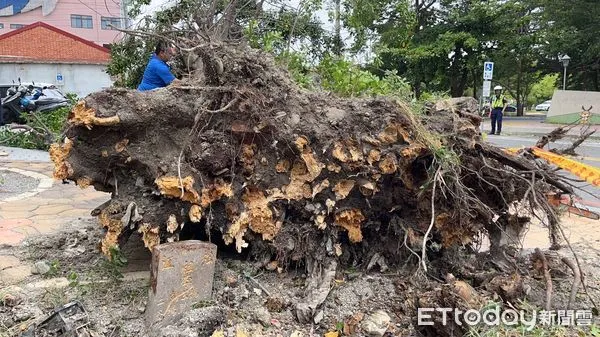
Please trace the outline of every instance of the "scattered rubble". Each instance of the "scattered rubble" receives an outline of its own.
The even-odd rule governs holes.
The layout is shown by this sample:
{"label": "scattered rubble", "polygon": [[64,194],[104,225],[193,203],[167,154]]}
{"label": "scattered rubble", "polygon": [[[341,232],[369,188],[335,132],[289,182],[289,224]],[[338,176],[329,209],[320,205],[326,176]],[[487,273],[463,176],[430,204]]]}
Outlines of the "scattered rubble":
{"label": "scattered rubble", "polygon": [[33,274],[39,274],[44,275],[51,271],[51,267],[44,261],[37,261],[33,266],[31,272]]}
{"label": "scattered rubble", "polygon": [[87,329],[88,325],[90,324],[88,315],[83,306],[78,302],[71,302],[55,310],[43,321],[41,323],[32,325],[21,335],[24,337],[44,337],[48,336],[81,337],[99,337],[99,334]]}
{"label": "scattered rubble", "polygon": [[296,305],[296,314],[300,323],[307,323],[314,321],[314,317],[317,312],[317,310],[326,299],[331,289],[331,285],[335,277],[337,264],[334,260],[330,260],[328,265],[323,269],[316,269],[315,274],[309,279],[309,283],[307,287],[305,296],[306,300],[301,302]]}
{"label": "scattered rubble", "polygon": [[161,337],[208,336],[212,335],[214,331],[219,329],[225,322],[226,318],[226,311],[224,307],[216,306],[210,306],[206,307],[194,309],[185,312],[181,318],[172,324],[162,327],[157,331],[156,336]]}
{"label": "scattered rubble", "polygon": [[260,307],[255,309],[254,313],[254,317],[256,321],[264,326],[270,326],[271,324],[271,315],[267,309],[263,307]]}
{"label": "scattered rubble", "polygon": [[378,337],[382,337],[388,329],[388,325],[391,321],[390,316],[384,311],[380,310],[375,312],[372,314],[365,317],[361,325],[364,332],[367,336]]}
{"label": "scattered rubble", "polygon": [[[247,336],[311,336],[337,332],[339,336],[368,336],[369,331],[375,336],[386,327],[385,336],[417,336],[415,313],[417,301],[431,295],[441,294],[445,305],[454,293],[461,294],[467,300],[488,298],[499,303],[492,295],[496,286],[502,286],[508,295],[512,291],[507,282],[497,279],[488,283],[490,290],[482,289],[476,281],[450,277],[442,283],[424,278],[393,266],[385,275],[376,270],[368,272],[339,267],[324,302],[317,309],[310,322],[303,324],[298,321],[296,314],[296,304],[305,301],[311,283],[299,269],[281,273],[257,268],[254,262],[237,259],[225,254],[216,261],[213,296],[210,300],[195,303],[176,320],[156,331],[159,336],[210,336],[221,330],[224,336],[237,336],[238,331],[245,332]],[[0,307],[0,327],[12,328],[7,336],[19,336],[20,332],[32,324],[41,322],[57,307],[74,300],[79,301],[87,310],[90,322],[89,329],[100,335],[116,337],[142,337],[149,336],[145,322],[145,308],[148,300],[149,278],[137,280],[131,279],[131,273],[123,271],[123,278],[105,279],[115,270],[105,264],[105,258],[87,261],[82,257],[69,265],[62,254],[62,246],[52,243],[63,241],[76,233],[69,227],[64,233],[31,240],[22,250],[10,252],[24,256],[28,253],[32,261],[40,261],[36,252],[43,252],[50,261],[57,260],[57,275],[68,275],[75,270],[78,275],[78,282],[74,283],[63,277],[43,279],[41,275],[30,275],[25,284],[0,289],[0,294],[7,300]],[[545,253],[554,283],[553,308],[567,307],[572,287],[572,272],[561,263],[562,257],[570,254],[567,249]],[[530,257],[533,251],[526,251],[516,260],[519,270],[529,270],[531,275],[522,275],[523,288],[528,288],[526,297],[527,305],[545,306],[546,292],[543,272],[538,273]],[[584,273],[587,284],[600,284],[600,270],[592,257],[600,257],[592,246],[575,245],[573,249],[586,258]],[[250,290],[256,288],[255,283],[242,275],[250,275],[271,292],[271,296],[259,295]],[[100,231],[95,224],[78,224],[89,236],[96,236]],[[577,297],[575,307],[590,307],[591,304],[581,292]],[[136,263],[147,268],[151,264],[148,259]],[[95,242],[89,242],[84,248],[91,250]],[[236,282],[231,283],[232,275],[238,275]],[[597,297],[598,293],[591,288],[592,296]],[[429,336],[445,336],[438,332]],[[138,265],[126,268],[137,270]],[[518,300],[511,302],[520,305]],[[476,289],[475,295],[470,288]]]}

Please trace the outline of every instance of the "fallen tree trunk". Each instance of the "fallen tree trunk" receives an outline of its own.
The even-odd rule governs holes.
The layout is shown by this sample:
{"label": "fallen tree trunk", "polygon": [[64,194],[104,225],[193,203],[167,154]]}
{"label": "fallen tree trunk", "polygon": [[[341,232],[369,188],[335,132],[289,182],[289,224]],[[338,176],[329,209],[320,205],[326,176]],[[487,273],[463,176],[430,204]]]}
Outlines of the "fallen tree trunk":
{"label": "fallen tree trunk", "polygon": [[[493,250],[515,242],[526,221],[511,209],[517,204],[530,209],[550,210],[544,194],[553,189],[569,190],[549,172],[542,172],[533,162],[510,156],[482,142],[478,132],[480,119],[476,114],[476,102],[469,98],[450,100],[438,103],[425,115],[417,115],[404,104],[386,99],[342,99],[329,94],[309,92],[296,87],[268,55],[256,50],[220,45],[193,49],[202,56],[204,69],[201,79],[189,79],[180,85],[144,93],[123,89],[109,89],[87,96],[71,112],[65,140],[51,148],[56,178],[73,180],[81,187],[90,186],[113,195],[111,200],[93,212],[107,231],[101,248],[107,255],[134,231],[140,232],[148,249],[162,242],[191,238],[200,238],[234,245],[239,252],[249,246],[253,252],[284,263],[291,261],[321,261],[327,256],[337,256],[342,263],[354,264],[367,263],[377,253],[394,262],[403,261],[425,246],[427,259],[461,249],[477,238],[480,233],[491,233]],[[432,201],[432,187],[437,184],[438,191]],[[431,224],[431,237],[424,237]]]}

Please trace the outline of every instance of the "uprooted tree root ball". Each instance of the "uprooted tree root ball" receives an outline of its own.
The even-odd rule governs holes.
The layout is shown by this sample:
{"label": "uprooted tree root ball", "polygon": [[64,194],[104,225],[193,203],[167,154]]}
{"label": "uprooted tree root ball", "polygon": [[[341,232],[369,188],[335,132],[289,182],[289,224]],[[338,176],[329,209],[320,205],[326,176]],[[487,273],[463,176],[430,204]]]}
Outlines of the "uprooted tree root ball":
{"label": "uprooted tree root ball", "polygon": [[291,82],[287,73],[276,66],[268,53],[223,43],[188,48],[202,60],[196,73],[179,85],[144,93],[125,89],[109,89],[86,96],[71,112],[65,140],[51,147],[56,179],[68,179],[112,194],[111,200],[93,211],[107,232],[101,243],[104,254],[122,243],[135,231],[140,232],[147,249],[164,242],[199,238],[234,247],[238,252],[249,251],[252,256],[284,266],[297,262],[311,268],[336,258],[340,264],[365,267],[374,262],[392,266],[408,264],[442,278],[449,272],[460,278],[473,278],[476,273],[467,265],[475,243],[484,234],[490,237],[492,256],[506,258],[505,249],[518,242],[520,233],[530,217],[537,216],[556,226],[556,217],[546,199],[546,192],[570,192],[569,188],[534,161],[512,156],[480,140],[476,101],[470,98],[447,100],[429,107],[422,115],[416,114],[401,102],[384,99],[342,99],[329,94],[304,91]]}

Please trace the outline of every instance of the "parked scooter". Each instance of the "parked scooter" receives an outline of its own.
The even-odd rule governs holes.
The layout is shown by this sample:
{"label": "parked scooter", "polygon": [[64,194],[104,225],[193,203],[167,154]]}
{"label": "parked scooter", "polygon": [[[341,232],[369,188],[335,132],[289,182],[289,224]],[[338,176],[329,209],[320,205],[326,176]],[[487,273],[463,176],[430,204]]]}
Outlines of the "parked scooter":
{"label": "parked scooter", "polygon": [[1,99],[0,116],[0,125],[12,123],[26,123],[22,116],[22,112],[37,113],[52,111],[61,107],[68,106],[68,99],[58,89],[45,87],[36,87],[34,82],[29,86],[22,85],[19,78],[19,86],[15,85],[7,90],[6,97]]}

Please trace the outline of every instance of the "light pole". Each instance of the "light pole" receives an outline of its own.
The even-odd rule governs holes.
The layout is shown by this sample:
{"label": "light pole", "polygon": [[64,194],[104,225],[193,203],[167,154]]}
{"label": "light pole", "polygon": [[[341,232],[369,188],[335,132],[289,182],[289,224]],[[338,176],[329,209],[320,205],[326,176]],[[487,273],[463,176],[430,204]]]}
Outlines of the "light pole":
{"label": "light pole", "polygon": [[571,58],[566,54],[565,54],[560,60],[564,68],[563,79],[563,90],[566,90],[566,81],[567,67]]}

